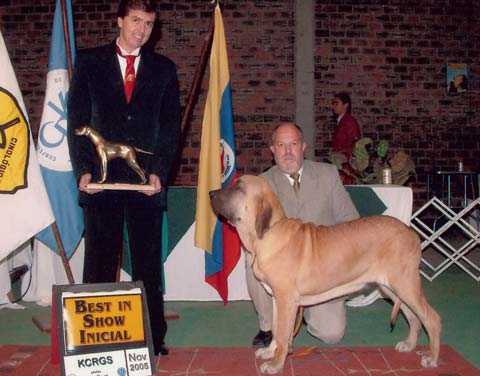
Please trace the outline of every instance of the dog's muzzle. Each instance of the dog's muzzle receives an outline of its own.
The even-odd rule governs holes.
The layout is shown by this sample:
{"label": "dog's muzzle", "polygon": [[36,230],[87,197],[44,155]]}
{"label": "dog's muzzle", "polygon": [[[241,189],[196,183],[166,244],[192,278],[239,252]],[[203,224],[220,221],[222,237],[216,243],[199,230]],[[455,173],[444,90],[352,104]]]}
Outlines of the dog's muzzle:
{"label": "dog's muzzle", "polygon": [[219,195],[221,192],[221,190],[213,190],[209,192],[210,201],[212,206],[212,208],[217,215],[222,214],[219,210],[219,204],[220,198],[219,200]]}
{"label": "dog's muzzle", "polygon": [[210,200],[213,211],[218,215],[224,217],[228,222],[232,223],[234,216],[234,214],[229,203],[228,196],[225,191],[220,189],[221,190],[214,190],[209,192]]}
{"label": "dog's muzzle", "polygon": [[85,133],[85,129],[84,127],[80,127],[82,128],[75,129],[74,134],[80,136],[84,135]]}

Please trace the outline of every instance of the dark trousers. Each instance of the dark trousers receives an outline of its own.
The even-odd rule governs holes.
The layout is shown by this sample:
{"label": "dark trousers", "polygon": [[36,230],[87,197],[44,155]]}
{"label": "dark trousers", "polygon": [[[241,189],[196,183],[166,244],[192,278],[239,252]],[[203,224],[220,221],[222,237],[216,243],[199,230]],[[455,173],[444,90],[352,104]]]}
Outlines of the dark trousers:
{"label": "dark trousers", "polygon": [[163,345],[167,327],[164,317],[164,308],[163,293],[161,289],[161,256],[162,210],[158,208],[131,207],[126,204],[113,207],[102,207],[88,206],[84,207],[85,227],[85,255],[83,277],[83,283],[92,283],[115,282],[119,257],[122,249],[124,224],[126,221],[128,233],[132,267],[132,280],[136,281],[140,280],[144,283],[148,306],[155,354],[158,354],[160,347]]}

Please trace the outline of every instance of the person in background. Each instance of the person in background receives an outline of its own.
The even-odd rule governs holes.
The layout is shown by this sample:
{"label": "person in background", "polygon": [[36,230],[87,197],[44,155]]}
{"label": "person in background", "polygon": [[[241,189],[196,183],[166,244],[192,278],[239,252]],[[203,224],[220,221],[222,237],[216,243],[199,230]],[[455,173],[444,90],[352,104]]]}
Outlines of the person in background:
{"label": "person in background", "polygon": [[[164,316],[163,292],[161,286],[161,239],[162,217],[166,204],[166,192],[167,180],[175,157],[180,134],[180,112],[179,89],[175,64],[167,58],[144,47],[152,32],[156,17],[156,3],[151,0],[120,0],[117,14],[118,37],[110,44],[78,52],[68,99],[68,137],[71,159],[80,192],[79,203],[84,210],[85,228],[85,253],[83,283],[115,282],[119,257],[122,247],[125,224],[127,229],[132,267],[132,279],[143,281],[147,298],[155,355],[168,353],[164,340],[167,328]],[[136,154],[141,166],[145,169],[152,191],[122,191],[89,189],[86,184],[99,179],[99,161],[92,143],[85,137],[75,136],[75,130],[86,124],[101,134],[106,140],[130,145],[148,152]],[[119,158],[109,162],[108,177],[110,182],[140,183],[139,178],[123,159]]]}
{"label": "person in background", "polygon": [[361,137],[361,133],[359,125],[355,118],[351,114],[352,108],[350,95],[342,91],[341,93],[335,94],[332,103],[332,109],[337,118],[337,125],[335,128],[332,140],[332,151],[342,153],[347,157],[347,161],[351,156],[355,144]]}
{"label": "person in background", "polygon": [[[358,213],[349,195],[342,184],[337,170],[334,165],[304,160],[304,154],[307,146],[303,138],[303,133],[300,127],[293,123],[280,123],[273,132],[270,149],[275,159],[275,165],[262,174],[269,182],[273,190],[278,197],[288,218],[297,218],[303,221],[328,226],[358,218]],[[307,329],[311,334],[327,343],[334,343],[340,341],[344,334],[346,326],[346,311],[343,298],[305,308],[304,317],[307,324]],[[246,252],[246,278],[248,290],[258,315],[260,330],[252,341],[254,346],[268,346],[272,338],[272,319],[273,311],[272,298],[253,274],[251,254]]]}
{"label": "person in background", "polygon": [[344,184],[352,184],[355,180],[351,178],[354,174],[350,167],[349,163],[355,144],[361,137],[361,132],[357,121],[351,114],[352,107],[349,93],[341,92],[334,95],[331,106],[334,113],[337,119],[337,125],[334,131],[332,141],[332,154],[340,154],[344,162],[339,165],[340,175]]}

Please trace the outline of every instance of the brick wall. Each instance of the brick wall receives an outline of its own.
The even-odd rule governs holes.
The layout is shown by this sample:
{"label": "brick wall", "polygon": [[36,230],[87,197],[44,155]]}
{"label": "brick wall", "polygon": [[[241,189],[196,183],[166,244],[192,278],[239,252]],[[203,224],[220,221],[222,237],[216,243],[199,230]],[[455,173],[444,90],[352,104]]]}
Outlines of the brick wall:
{"label": "brick wall", "polygon": [[[230,63],[239,165],[241,172],[259,173],[271,164],[271,158],[266,148],[266,140],[272,127],[281,120],[291,119],[295,111],[293,76],[294,60],[293,52],[294,6],[293,1],[252,1],[237,0],[225,2],[224,17]],[[51,27],[55,0],[0,0],[0,17],[2,30],[27,106],[34,135],[38,132],[43,102]],[[213,8],[209,0],[161,1],[159,6],[161,23],[156,50],[177,62],[182,96],[182,104],[184,105],[199,59],[204,38],[207,33]],[[116,37],[116,1],[98,0],[73,0],[76,40],[78,48],[90,47],[109,42]],[[196,185],[201,120],[208,81],[208,69],[198,101],[185,138],[185,143],[175,184],[182,185]]]}
{"label": "brick wall", "polygon": [[[449,97],[446,92],[446,63],[467,63],[471,74],[476,77],[480,74],[479,45],[480,28],[477,21],[479,14],[479,3],[475,1],[440,0],[436,1],[384,0],[380,2],[364,1],[317,1],[316,10],[316,53],[315,72],[316,76],[317,134],[316,151],[319,158],[328,156],[334,124],[329,106],[333,93],[340,91],[351,92],[353,113],[361,125],[364,135],[376,140],[387,139],[394,150],[403,149],[415,160],[418,175],[414,185],[418,188],[424,187],[426,180],[425,173],[433,169],[455,167],[458,159],[462,159],[465,165],[478,169],[480,165],[478,160],[480,125],[478,112],[479,96],[478,78],[470,81],[473,90],[468,93]],[[424,199],[426,195],[417,194],[417,201]]]}
{"label": "brick wall", "polygon": [[[328,156],[333,126],[329,105],[333,93],[342,90],[351,91],[354,111],[366,135],[376,139],[388,139],[394,149],[403,148],[413,157],[418,168],[417,187],[421,187],[425,179],[425,171],[433,166],[443,167],[454,166],[456,158],[463,158],[465,165],[478,165],[480,123],[478,119],[478,81],[474,82],[474,90],[458,96],[446,96],[445,68],[447,62],[465,62],[477,77],[480,72],[479,59],[480,47],[479,4],[474,0],[394,0],[372,1],[318,0],[315,7],[316,25],[315,93],[317,136],[315,148],[317,159]],[[271,164],[271,157],[266,147],[271,130],[279,121],[292,119],[295,113],[294,62],[294,0],[224,0],[224,19],[228,43],[240,172],[259,173]],[[54,0],[0,0],[0,25],[23,92],[34,132],[38,131],[44,92]],[[210,20],[211,6],[208,0],[160,1],[161,26],[156,49],[174,60],[178,66],[183,105],[187,96]],[[77,46],[82,48],[110,42],[116,35],[116,1],[98,0],[73,0]],[[195,185],[200,139],[200,126],[206,92],[207,74],[187,133],[176,183],[180,185]]]}

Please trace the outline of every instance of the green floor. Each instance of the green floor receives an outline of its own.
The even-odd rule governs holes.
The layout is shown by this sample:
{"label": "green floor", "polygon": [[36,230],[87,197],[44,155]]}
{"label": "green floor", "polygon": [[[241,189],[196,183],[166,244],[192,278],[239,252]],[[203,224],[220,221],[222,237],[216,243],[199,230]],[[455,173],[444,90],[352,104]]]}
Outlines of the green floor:
{"label": "green floor", "polygon": [[[166,342],[169,347],[211,346],[218,347],[241,346],[249,346],[252,338],[258,329],[254,312],[250,301],[232,302],[225,306],[219,302],[167,302],[167,309],[176,311],[181,319],[170,321]],[[480,368],[480,284],[459,270],[453,270],[439,277],[433,282],[424,281],[424,287],[430,303],[439,313],[443,320],[442,342],[453,347],[475,366]],[[395,330],[391,333],[389,329],[389,321],[391,305],[384,301],[379,301],[370,306],[361,308],[349,308],[347,333],[340,346],[364,346],[393,345],[407,335],[407,327],[403,318],[399,318]],[[0,309],[0,344],[49,344],[49,336],[39,331],[32,323],[32,316],[48,316],[50,308],[43,308],[33,304],[28,304],[28,309],[22,310]],[[302,329],[295,341],[295,345],[324,345]],[[426,345],[426,337],[424,333],[419,341]]]}

